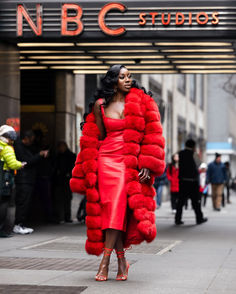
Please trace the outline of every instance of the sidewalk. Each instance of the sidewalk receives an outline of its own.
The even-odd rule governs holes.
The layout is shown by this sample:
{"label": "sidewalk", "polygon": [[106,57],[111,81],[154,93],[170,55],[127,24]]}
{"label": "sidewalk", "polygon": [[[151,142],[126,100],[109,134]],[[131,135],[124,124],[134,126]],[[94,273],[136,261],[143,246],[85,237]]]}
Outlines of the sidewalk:
{"label": "sidewalk", "polygon": [[93,294],[100,293],[105,294],[122,293],[137,294],[142,293],[169,294],[236,294],[236,196],[232,195],[232,203],[220,212],[213,212],[208,198],[208,207],[203,210],[205,216],[209,217],[209,222],[196,227],[193,213],[190,209],[184,212],[185,226],[175,226],[169,203],[163,203],[162,207],[156,211],[157,215],[158,237],[153,243],[133,247],[133,249],[127,252],[127,257],[131,264],[128,282],[118,282],[114,280],[116,273],[116,261],[114,257],[111,262],[109,280],[101,283],[93,281],[101,258],[87,255],[84,250],[84,242],[86,238],[86,226],[75,224],[36,227],[33,235],[15,236],[13,238],[0,240],[0,293],[66,293],[70,294],[74,293]]}

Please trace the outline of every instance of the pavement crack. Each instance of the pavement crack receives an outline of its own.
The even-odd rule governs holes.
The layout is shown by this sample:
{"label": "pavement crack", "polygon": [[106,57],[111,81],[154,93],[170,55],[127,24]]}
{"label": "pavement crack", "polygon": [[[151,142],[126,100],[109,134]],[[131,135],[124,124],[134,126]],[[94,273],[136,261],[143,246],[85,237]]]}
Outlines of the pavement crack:
{"label": "pavement crack", "polygon": [[207,294],[208,291],[211,287],[216,279],[218,275],[222,269],[226,261],[231,254],[233,250],[234,249],[230,248],[223,261],[220,265],[216,273],[210,282],[204,294]]}

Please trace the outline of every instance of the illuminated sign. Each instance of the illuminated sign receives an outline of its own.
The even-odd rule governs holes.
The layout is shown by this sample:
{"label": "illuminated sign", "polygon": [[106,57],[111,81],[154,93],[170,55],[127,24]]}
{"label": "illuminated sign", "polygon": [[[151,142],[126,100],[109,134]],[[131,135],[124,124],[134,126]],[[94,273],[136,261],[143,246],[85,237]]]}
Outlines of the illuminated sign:
{"label": "illuminated sign", "polygon": [[[169,26],[174,21],[176,27],[187,26],[185,25],[191,26],[195,23],[200,27],[204,27],[208,25],[215,26],[219,24],[219,14],[217,11],[208,13],[203,11],[197,13],[176,11],[178,12],[165,12],[152,11],[148,12],[137,12],[137,25],[141,28],[151,24],[151,30],[157,25],[161,25],[165,27]],[[101,8],[97,16],[97,23],[101,31],[108,36],[116,36],[123,35],[127,30],[125,24],[122,25],[122,15],[128,10],[127,6],[120,3],[109,3]],[[76,4],[65,3],[61,5],[61,26],[60,30],[61,36],[79,36],[84,30],[83,18],[84,14],[83,9],[80,5]],[[17,36],[23,36],[24,29],[23,20],[25,19],[28,25],[36,36],[43,36],[43,4],[36,4],[36,21],[34,22],[27,9],[23,4],[17,4]],[[112,10],[121,14],[121,18],[120,24],[115,27],[108,25],[106,19],[108,15]],[[73,28],[68,26],[73,24]]]}

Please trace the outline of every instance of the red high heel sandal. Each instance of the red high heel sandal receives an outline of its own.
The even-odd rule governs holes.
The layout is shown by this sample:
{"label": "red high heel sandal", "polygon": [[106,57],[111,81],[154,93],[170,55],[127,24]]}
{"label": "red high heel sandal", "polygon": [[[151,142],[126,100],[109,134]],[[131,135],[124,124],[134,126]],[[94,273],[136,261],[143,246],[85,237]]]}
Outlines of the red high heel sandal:
{"label": "red high heel sandal", "polygon": [[[95,280],[98,281],[107,281],[108,277],[108,275],[104,275],[98,274],[95,276]],[[104,256],[106,257],[111,255],[113,250],[114,249],[108,248],[104,248]]]}
{"label": "red high heel sandal", "polygon": [[[128,262],[126,262],[126,269],[124,274],[117,275],[116,280],[119,281],[126,281],[128,278],[128,271],[130,266]],[[125,251],[117,251],[116,249],[117,258],[119,259],[124,258]]]}

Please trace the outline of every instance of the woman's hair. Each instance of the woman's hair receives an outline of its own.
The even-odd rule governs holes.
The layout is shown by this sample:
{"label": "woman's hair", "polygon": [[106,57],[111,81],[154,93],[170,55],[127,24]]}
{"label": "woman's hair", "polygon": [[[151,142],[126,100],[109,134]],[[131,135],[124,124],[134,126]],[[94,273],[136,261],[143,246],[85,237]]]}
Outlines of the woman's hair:
{"label": "woman's hair", "polygon": [[[120,64],[116,64],[111,66],[104,77],[101,80],[101,85],[95,92],[94,98],[95,98],[94,102],[90,103],[89,106],[89,114],[92,110],[95,103],[97,99],[104,98],[105,100],[104,105],[107,106],[111,101],[115,93],[114,88],[118,81],[119,77],[120,70],[123,68],[127,68],[125,66]],[[148,93],[144,87],[140,87],[136,80],[132,80],[132,84],[131,87],[134,88],[142,89],[143,90],[145,94],[152,96],[152,93],[149,91]],[[84,117],[84,122],[88,114],[88,113],[85,113],[83,119]],[[81,124],[81,130],[83,127],[84,123],[83,121]]]}
{"label": "woman's hair", "polygon": [[169,170],[170,174],[172,174],[172,170],[173,166],[176,166],[176,160],[174,158],[177,153],[176,153],[172,155],[171,158],[171,163],[169,163]]}

